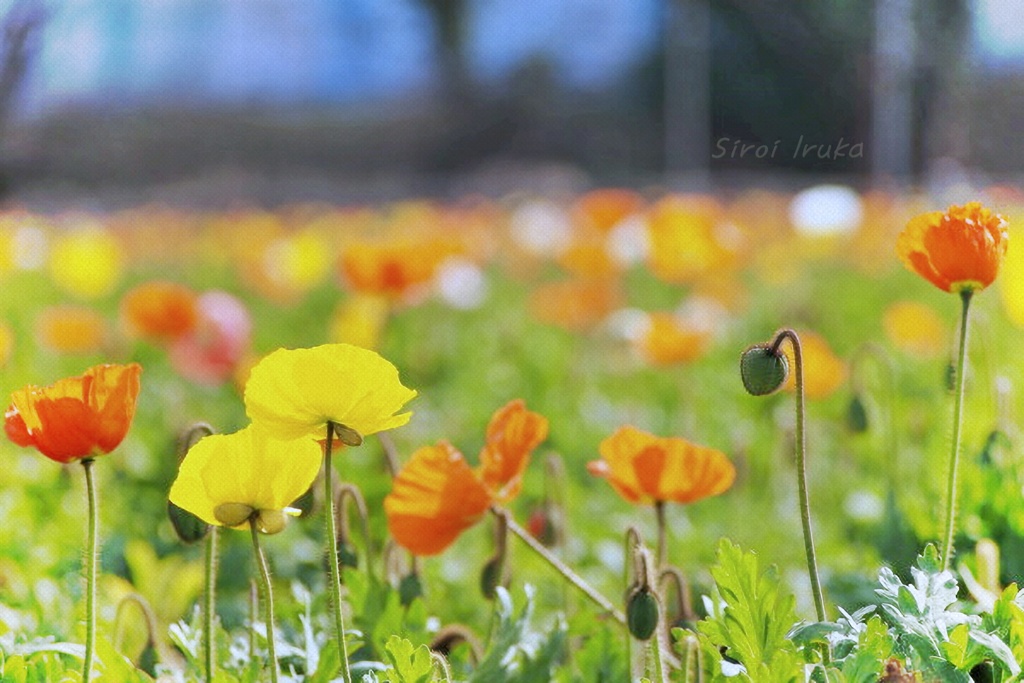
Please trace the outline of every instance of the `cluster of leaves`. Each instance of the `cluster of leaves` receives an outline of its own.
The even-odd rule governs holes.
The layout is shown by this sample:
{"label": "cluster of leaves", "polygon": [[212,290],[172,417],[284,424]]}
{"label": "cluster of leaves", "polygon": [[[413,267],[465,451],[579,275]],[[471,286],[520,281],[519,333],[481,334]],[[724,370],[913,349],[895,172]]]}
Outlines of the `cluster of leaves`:
{"label": "cluster of leaves", "polygon": [[[711,572],[715,580],[715,594],[705,600],[708,616],[696,626],[701,648],[703,674],[706,681],[736,680],[757,683],[790,683],[811,680],[839,683],[876,683],[884,675],[905,677],[890,679],[969,683],[979,679],[1005,683],[1022,680],[1020,662],[1024,660],[1024,592],[1011,585],[995,600],[991,608],[979,614],[978,606],[958,603],[958,583],[953,573],[942,569],[936,549],[930,545],[919,557],[908,584],[887,568],[880,569],[876,603],[850,614],[840,608],[841,616],[836,622],[794,623],[793,597],[784,591],[774,567],[761,571],[755,553],[745,552],[724,538],[719,545],[718,563]],[[677,645],[685,641],[688,633],[679,629],[674,632]]]}

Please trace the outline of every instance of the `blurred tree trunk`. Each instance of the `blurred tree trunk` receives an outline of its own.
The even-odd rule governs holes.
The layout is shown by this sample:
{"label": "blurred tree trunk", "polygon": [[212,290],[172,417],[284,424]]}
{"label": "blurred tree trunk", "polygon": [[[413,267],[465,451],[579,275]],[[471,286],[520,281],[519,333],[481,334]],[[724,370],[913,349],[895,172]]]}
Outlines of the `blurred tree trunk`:
{"label": "blurred tree trunk", "polygon": [[664,161],[666,175],[683,174],[699,186],[707,181],[710,150],[711,124],[710,97],[710,59],[711,39],[710,8],[708,0],[666,0],[665,12],[664,137]]}
{"label": "blurred tree trunk", "polygon": [[23,83],[35,48],[34,40],[48,13],[40,0],[20,0],[11,7],[0,21],[0,32],[2,39],[0,46],[0,136],[2,136],[8,122],[18,90]]}
{"label": "blurred tree trunk", "polygon": [[445,100],[454,95],[459,98],[472,96],[471,81],[465,57],[465,19],[467,0],[420,0],[421,4],[430,12],[433,18],[437,37],[437,58],[440,71],[441,85],[440,91]]}
{"label": "blurred tree trunk", "polygon": [[871,174],[875,182],[900,181],[908,179],[913,171],[914,127],[914,92],[917,39],[913,11],[913,0],[876,0],[874,11],[874,48],[872,102],[872,122],[870,148]]}
{"label": "blurred tree trunk", "polygon": [[929,0],[923,4],[928,11],[922,12],[922,35],[927,37],[922,43],[927,80],[931,86],[925,100],[925,127],[923,131],[923,164],[926,176],[931,180],[944,181],[941,176],[958,175],[958,170],[970,162],[973,95],[973,65],[969,50],[970,34],[970,0]]}

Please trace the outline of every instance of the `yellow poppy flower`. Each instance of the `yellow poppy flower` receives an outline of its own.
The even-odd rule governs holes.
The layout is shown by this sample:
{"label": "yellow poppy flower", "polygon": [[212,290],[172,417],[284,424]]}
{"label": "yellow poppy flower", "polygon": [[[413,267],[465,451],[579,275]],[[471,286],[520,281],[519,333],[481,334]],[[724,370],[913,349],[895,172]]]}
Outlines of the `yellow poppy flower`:
{"label": "yellow poppy flower", "polygon": [[339,343],[301,349],[278,349],[267,356],[253,368],[245,389],[246,410],[251,420],[278,438],[285,439],[319,435],[328,421],[347,428],[362,437],[406,424],[411,416],[410,412],[396,414],[417,392],[401,385],[397,368],[375,352],[352,345]]}
{"label": "yellow poppy flower", "polygon": [[253,424],[240,431],[227,435],[214,435],[203,438],[187,452],[169,494],[170,501],[209,524],[247,529],[254,514],[258,530],[268,534],[280,532],[284,528],[287,514],[291,514],[290,505],[310,488],[320,468],[322,453],[317,443],[311,439],[277,440]]}

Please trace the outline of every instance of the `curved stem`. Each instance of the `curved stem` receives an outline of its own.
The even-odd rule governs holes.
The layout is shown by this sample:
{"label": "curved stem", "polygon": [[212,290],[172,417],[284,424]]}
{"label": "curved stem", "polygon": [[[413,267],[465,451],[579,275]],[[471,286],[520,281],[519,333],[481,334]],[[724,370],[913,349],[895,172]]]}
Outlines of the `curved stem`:
{"label": "curved stem", "polygon": [[502,516],[506,518],[507,528],[565,578],[570,583],[578,589],[594,603],[622,625],[626,623],[625,617],[609,600],[594,589],[558,558],[549,552],[547,548],[534,539],[528,532],[512,519],[508,512],[496,506],[491,506],[490,511],[497,516]]}
{"label": "curved stem", "polygon": [[805,550],[817,619],[821,622],[826,620],[823,597],[818,570],[813,536],[806,468],[805,392],[804,382],[802,349],[799,337],[793,329],[785,328],[778,332],[772,346],[772,352],[777,354],[782,342],[788,339],[793,350],[795,370],[796,398],[796,455],[800,511],[803,529]]}
{"label": "curved stem", "polygon": [[943,570],[948,569],[952,558],[958,487],[958,466],[960,447],[964,389],[964,377],[968,332],[969,308],[973,290],[961,290],[962,308],[960,330],[959,348],[956,374],[953,437],[947,483],[946,500],[946,514],[943,553]]}
{"label": "curved stem", "polygon": [[115,614],[113,642],[115,649],[121,650],[123,646],[124,632],[124,617],[128,605],[135,604],[141,613],[146,627],[146,646],[159,650],[157,639],[158,630],[157,619],[150,604],[141,594],[133,592],[127,594],[118,604]]}
{"label": "curved stem", "polygon": [[274,608],[272,588],[268,567],[265,556],[261,548],[255,519],[250,519],[250,530],[265,605],[266,638],[270,663],[271,677],[272,683],[278,683],[278,664],[276,654],[274,627]]}
{"label": "curved stem", "polygon": [[206,550],[204,602],[203,611],[204,628],[204,662],[205,674],[207,683],[211,683],[215,672],[215,638],[214,629],[215,615],[214,611],[217,562],[217,527],[211,527],[207,537]]}
{"label": "curved stem", "polygon": [[390,434],[385,431],[376,433],[378,440],[381,445],[385,458],[385,462],[390,476],[392,479],[396,477],[401,468],[400,459],[397,448]]}
{"label": "curved stem", "polygon": [[94,462],[93,458],[86,458],[81,461],[85,474],[88,510],[86,554],[85,559],[86,591],[86,633],[85,656],[83,670],[83,681],[87,682],[91,680],[92,665],[95,647],[96,629],[96,580],[98,547],[98,514],[96,489],[92,469]]}
{"label": "curved stem", "polygon": [[654,504],[657,522],[657,553],[656,557],[657,563],[657,567],[659,570],[666,565],[667,553],[667,529],[665,512],[666,502],[658,500]]}
{"label": "curved stem", "polygon": [[337,522],[338,528],[343,535],[347,534],[348,512],[347,503],[350,498],[354,503],[358,514],[365,547],[366,563],[366,570],[369,577],[374,578],[374,570],[375,558],[372,547],[372,541],[369,523],[368,509],[364,498],[358,487],[350,483],[340,485],[337,495]]}
{"label": "curved stem", "polygon": [[332,467],[332,449],[334,438],[334,423],[328,420],[324,460],[324,471],[326,516],[326,534],[328,546],[328,555],[330,591],[337,645],[341,658],[344,683],[352,683],[345,637],[345,629],[342,603],[337,539],[336,535]]}

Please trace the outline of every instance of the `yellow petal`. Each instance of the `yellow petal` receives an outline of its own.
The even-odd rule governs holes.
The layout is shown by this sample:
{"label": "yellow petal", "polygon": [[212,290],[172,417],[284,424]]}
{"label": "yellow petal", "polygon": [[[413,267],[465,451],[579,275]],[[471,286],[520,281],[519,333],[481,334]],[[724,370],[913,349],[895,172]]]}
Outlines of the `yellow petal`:
{"label": "yellow petal", "polygon": [[279,438],[296,438],[302,436],[321,436],[328,421],[343,425],[363,436],[406,424],[412,413],[395,414],[417,393],[401,384],[396,367],[373,351],[346,344],[330,344],[307,349],[280,349],[268,355],[253,368],[245,392],[246,409],[250,418]]}
{"label": "yellow petal", "polygon": [[[227,526],[238,516],[225,513],[247,506],[258,513],[282,511],[309,489],[316,476],[322,460],[322,453],[316,442],[310,439],[282,440],[274,438],[254,425],[233,434],[207,436],[191,448],[182,463],[169,495],[172,502],[210,524]],[[235,526],[246,528],[244,521]]]}

